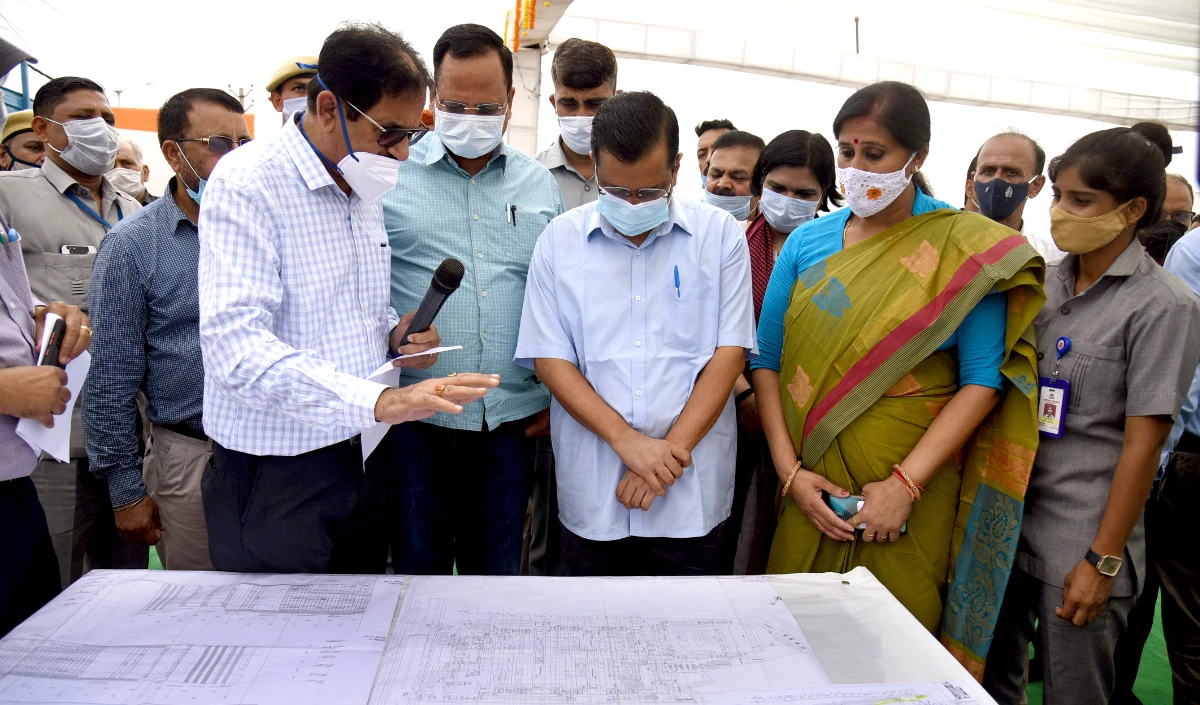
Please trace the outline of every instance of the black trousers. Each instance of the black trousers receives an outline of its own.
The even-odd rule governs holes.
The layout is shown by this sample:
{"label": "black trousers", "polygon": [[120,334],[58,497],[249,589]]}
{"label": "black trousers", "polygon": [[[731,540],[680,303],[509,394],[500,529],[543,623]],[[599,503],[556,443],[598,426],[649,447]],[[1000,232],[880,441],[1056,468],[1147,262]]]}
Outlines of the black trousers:
{"label": "black trousers", "polygon": [[1155,541],[1153,565],[1161,585],[1163,631],[1173,675],[1174,703],[1200,703],[1200,550],[1194,541],[1195,527],[1194,518],[1200,497],[1200,438],[1186,434],[1172,456],[1154,499],[1157,505],[1153,518],[1147,516],[1148,541],[1152,522]]}
{"label": "black trousers", "polygon": [[363,479],[362,448],[356,438],[293,457],[257,456],[225,448],[214,442],[214,455],[201,481],[212,565],[219,571],[289,573],[351,573],[370,572],[361,555],[359,534],[352,519]]}
{"label": "black trousers", "polygon": [[610,541],[596,541],[579,537],[565,527],[561,527],[562,575],[569,577],[626,576],[705,576],[721,574],[721,541],[726,522],[722,522],[705,536],[689,538],[632,537]]}
{"label": "black trousers", "polygon": [[30,477],[16,479],[0,482],[0,534],[4,543],[0,553],[0,637],[2,637],[60,593],[60,580],[57,560],[52,544],[45,515]]}

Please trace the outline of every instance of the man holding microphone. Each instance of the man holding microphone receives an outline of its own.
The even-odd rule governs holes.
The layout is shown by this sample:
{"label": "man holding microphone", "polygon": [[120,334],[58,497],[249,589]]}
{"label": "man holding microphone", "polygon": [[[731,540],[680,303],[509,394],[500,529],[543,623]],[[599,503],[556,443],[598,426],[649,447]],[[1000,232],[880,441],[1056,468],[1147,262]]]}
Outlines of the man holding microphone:
{"label": "man holding microphone", "polygon": [[[402,339],[411,316],[402,319],[388,306],[391,253],[379,198],[395,185],[400,160],[407,159],[410,142],[426,134],[419,122],[431,78],[417,52],[402,37],[377,25],[345,25],[326,38],[308,94],[307,109],[293,117],[275,140],[250,143],[222,159],[207,181],[199,222],[200,337],[205,373],[203,420],[206,434],[214,440],[214,460],[202,482],[211,558],[217,570],[251,572],[361,572],[350,521],[364,473],[359,433],[377,422],[396,424],[430,417],[439,411],[455,413],[499,384],[497,375],[464,374],[396,389],[365,380],[391,351],[406,355],[428,350],[440,342],[435,328]],[[413,366],[429,367],[435,355],[405,360]]]}

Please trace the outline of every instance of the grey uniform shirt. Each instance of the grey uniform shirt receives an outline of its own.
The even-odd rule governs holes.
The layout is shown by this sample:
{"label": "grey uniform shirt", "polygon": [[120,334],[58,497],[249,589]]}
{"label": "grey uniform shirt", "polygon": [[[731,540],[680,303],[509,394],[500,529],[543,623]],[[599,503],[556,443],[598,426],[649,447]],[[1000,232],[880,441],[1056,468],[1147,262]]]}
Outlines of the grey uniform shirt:
{"label": "grey uniform shirt", "polygon": [[566,209],[570,210],[598,199],[598,189],[595,178],[586,179],[568,163],[562,147],[560,138],[556,138],[548,148],[536,155],[535,160],[547,168],[553,176],[559,188]]}
{"label": "grey uniform shirt", "polygon": [[[0,210],[21,235],[21,246],[31,288],[35,297],[44,302],[62,301],[88,311],[87,291],[95,254],[62,254],[61,249],[65,245],[98,247],[108,230],[64,194],[71,193],[93,210],[97,207],[90,191],[79,184],[48,157],[42,168],[0,173]],[[128,217],[142,208],[136,199],[118,190],[105,178],[102,182],[101,192],[104,209],[101,215],[113,227],[121,217]]]}
{"label": "grey uniform shirt", "polygon": [[[1048,267],[1045,286],[1047,302],[1035,321],[1040,376],[1053,377],[1056,340],[1065,336],[1071,340],[1071,349],[1061,362],[1058,376],[1071,384],[1062,439],[1042,436],[1026,497],[1016,566],[1045,583],[1058,587],[1085,556],[1099,528],[1124,440],[1126,416],[1175,416],[1181,408],[1200,357],[1200,302],[1185,284],[1155,263],[1135,239],[1098,281],[1078,296],[1073,295],[1078,257],[1072,255]],[[1146,570],[1144,525],[1140,518],[1125,548],[1123,566],[1112,584],[1112,597],[1135,596]]]}
{"label": "grey uniform shirt", "polygon": [[[34,365],[35,328],[33,313],[36,302],[31,295],[19,244],[0,244],[0,369]],[[16,435],[17,417],[0,414],[0,482],[28,476],[37,464],[37,457],[28,444]]]}

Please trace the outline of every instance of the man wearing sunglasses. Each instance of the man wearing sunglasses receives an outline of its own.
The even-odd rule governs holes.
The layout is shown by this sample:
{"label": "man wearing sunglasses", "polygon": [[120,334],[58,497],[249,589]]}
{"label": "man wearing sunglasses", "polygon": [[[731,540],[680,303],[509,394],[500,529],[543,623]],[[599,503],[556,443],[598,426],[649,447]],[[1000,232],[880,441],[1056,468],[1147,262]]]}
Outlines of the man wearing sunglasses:
{"label": "man wearing sunglasses", "polygon": [[[45,83],[35,95],[31,127],[36,138],[46,146],[46,157],[41,168],[0,173],[0,210],[20,236],[20,246],[34,299],[42,301],[62,301],[88,313],[88,285],[97,249],[113,226],[142,209],[136,199],[119,190],[107,176],[118,155],[118,139],[113,112],[101,86],[83,77],[60,77]],[[44,454],[32,476],[47,517],[64,589],[84,574],[86,568],[146,568],[148,548],[127,543],[115,528],[109,488],[89,472],[81,415],[83,404],[76,404],[71,422],[70,462],[62,463]]]}
{"label": "man wearing sunglasses", "polygon": [[[402,37],[376,24],[345,24],[324,41],[304,112],[296,113],[276,138],[239,148],[224,158],[194,191],[204,191],[199,230],[199,327],[204,366],[203,427],[213,442],[213,460],[201,481],[212,565],[223,571],[297,573],[364,572],[381,567],[364,564],[361,550],[370,521],[352,520],[364,475],[360,432],[380,422],[399,424],[444,412],[455,414],[498,383],[493,376],[465,374],[397,389],[366,380],[393,353],[418,354],[438,345],[436,328],[402,338],[409,322],[387,304],[392,259],[379,198],[396,183],[397,167],[408,155],[410,142],[423,133],[419,122],[430,80],[420,56]],[[190,175],[200,145],[191,144],[180,175]],[[432,355],[400,361],[427,368]]]}
{"label": "man wearing sunglasses", "polygon": [[[123,220],[103,242],[93,269],[89,296],[96,335],[92,348],[92,364],[82,392],[87,446],[92,473],[107,480],[118,532],[131,544],[157,546],[158,556],[166,569],[211,570],[199,481],[213,451],[202,425],[203,369],[199,340],[198,229],[200,194],[217,161],[250,138],[242,105],[225,91],[197,87],[170,97],[158,112],[158,134],[161,151],[174,172],[165,195],[148,206],[138,218]],[[148,455],[139,452],[138,392],[146,396],[145,412],[150,424]]]}
{"label": "man wearing sunglasses", "polygon": [[518,363],[533,370],[554,394],[551,410],[557,474],[563,575],[574,576],[718,574],[721,564],[720,538],[733,501],[736,449],[736,414],[731,392],[747,358],[756,354],[749,254],[744,233],[730,214],[673,196],[680,162],[678,123],[674,112],[652,93],[634,92],[615,96],[601,106],[592,125],[592,142],[601,197],[554,220],[537,242],[529,272],[516,354]]}
{"label": "man wearing sunglasses", "polygon": [[369,472],[394,479],[401,509],[391,548],[397,574],[450,574],[455,564],[463,574],[518,574],[527,501],[524,476],[537,435],[548,432],[548,393],[531,373],[512,364],[528,265],[534,244],[550,220],[563,211],[563,201],[552,175],[533,159],[502,143],[514,97],[512,53],[496,33],[477,24],[451,26],[435,43],[434,136],[419,143],[401,169],[399,187],[384,197],[384,215],[393,254],[391,300],[398,311],[417,307],[437,266],[447,257],[458,258],[467,268],[461,286],[446,302],[437,319],[443,340],[464,349],[445,355],[429,370],[403,370],[402,385],[455,372],[498,373],[503,381],[487,398],[456,416],[439,415],[421,423],[394,427],[373,458]]}

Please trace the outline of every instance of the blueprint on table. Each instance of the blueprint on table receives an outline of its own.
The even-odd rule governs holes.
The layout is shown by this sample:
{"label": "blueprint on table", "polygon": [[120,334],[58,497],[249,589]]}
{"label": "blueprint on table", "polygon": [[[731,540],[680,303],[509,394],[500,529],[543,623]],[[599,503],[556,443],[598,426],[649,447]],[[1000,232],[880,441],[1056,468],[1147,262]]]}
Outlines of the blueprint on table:
{"label": "blueprint on table", "polygon": [[767,578],[505,578],[457,576],[412,578],[397,615],[372,693],[370,704],[415,703],[593,704],[700,703],[704,695],[730,691],[754,691],[828,684],[829,680],[788,609]]}
{"label": "blueprint on table", "polygon": [[289,705],[366,702],[404,584],[403,576],[250,575],[208,572],[128,571],[93,571],[0,641],[0,703],[124,704]]}

